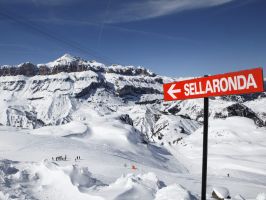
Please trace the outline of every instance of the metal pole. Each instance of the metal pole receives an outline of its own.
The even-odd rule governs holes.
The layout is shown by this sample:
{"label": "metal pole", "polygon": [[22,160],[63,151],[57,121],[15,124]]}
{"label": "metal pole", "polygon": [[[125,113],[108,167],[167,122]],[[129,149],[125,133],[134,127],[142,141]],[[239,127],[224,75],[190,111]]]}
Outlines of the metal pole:
{"label": "metal pole", "polygon": [[204,100],[204,118],[203,135],[203,148],[202,165],[202,181],[201,196],[201,200],[206,200],[206,195],[207,177],[207,164],[208,146],[208,115],[209,105],[209,101],[208,97],[205,97]]}

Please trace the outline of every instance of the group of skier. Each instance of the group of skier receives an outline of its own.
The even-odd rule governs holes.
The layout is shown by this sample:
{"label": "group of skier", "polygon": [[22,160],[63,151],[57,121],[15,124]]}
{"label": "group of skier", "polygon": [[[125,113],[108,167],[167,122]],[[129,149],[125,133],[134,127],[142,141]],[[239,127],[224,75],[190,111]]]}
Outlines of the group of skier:
{"label": "group of skier", "polygon": [[[52,161],[67,161],[67,155],[63,156],[57,156],[55,157],[56,158],[52,157]],[[76,156],[75,161],[76,163],[77,160],[81,160],[81,157],[80,156]]]}
{"label": "group of skier", "polygon": [[76,163],[76,161],[81,159],[80,156],[76,156],[75,161]]}
{"label": "group of skier", "polygon": [[64,158],[63,156],[59,156],[55,157],[55,160],[53,156],[52,159],[54,161],[66,161],[67,160],[67,156],[65,154]]}

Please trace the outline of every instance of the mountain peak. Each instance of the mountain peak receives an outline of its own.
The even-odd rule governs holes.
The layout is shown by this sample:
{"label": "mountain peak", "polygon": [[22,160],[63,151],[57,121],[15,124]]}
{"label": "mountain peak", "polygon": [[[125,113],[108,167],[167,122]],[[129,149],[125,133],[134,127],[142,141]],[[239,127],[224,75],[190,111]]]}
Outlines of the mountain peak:
{"label": "mountain peak", "polygon": [[51,68],[58,65],[69,65],[75,63],[80,63],[78,62],[86,63],[87,61],[83,59],[82,59],[79,57],[73,56],[69,54],[68,55],[67,53],[53,61],[46,64],[47,66]]}
{"label": "mountain peak", "polygon": [[71,61],[77,60],[81,59],[75,56],[70,55],[70,54],[67,53],[57,59],[55,60],[66,60]]}
{"label": "mountain peak", "polygon": [[75,56],[72,56],[72,55],[65,53],[67,54],[65,54],[54,61],[54,62],[67,63],[75,62],[83,59],[80,58]]}

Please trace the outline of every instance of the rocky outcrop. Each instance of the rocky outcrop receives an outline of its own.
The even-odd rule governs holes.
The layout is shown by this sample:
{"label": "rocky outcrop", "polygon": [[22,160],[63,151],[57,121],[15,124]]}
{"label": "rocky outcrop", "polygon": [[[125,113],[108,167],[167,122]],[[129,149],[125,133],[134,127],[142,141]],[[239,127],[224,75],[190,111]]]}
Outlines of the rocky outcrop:
{"label": "rocky outcrop", "polygon": [[7,80],[5,81],[1,81],[0,84],[0,90],[8,91],[12,92],[10,91],[20,91],[25,87],[26,81],[24,80]]}
{"label": "rocky outcrop", "polygon": [[265,98],[266,96],[266,92],[263,92],[259,93],[254,93],[248,94],[238,95],[234,95],[224,96],[220,98],[227,101],[241,102],[239,103],[241,103],[253,100],[259,98]]}
{"label": "rocky outcrop", "polygon": [[168,112],[174,115],[176,114],[181,110],[179,105],[175,105],[177,106],[174,106],[168,109]]}
{"label": "rocky outcrop", "polygon": [[7,121],[6,125],[9,126],[34,129],[41,127],[45,125],[43,121],[37,118],[37,113],[26,111],[25,111],[9,107],[6,112],[7,117]]}
{"label": "rocky outcrop", "polygon": [[17,66],[4,66],[0,67],[0,76],[14,76],[19,75],[30,76],[34,76],[39,74],[39,68],[35,65],[31,63],[27,62],[28,63],[24,63]]}
{"label": "rocky outcrop", "polygon": [[144,87],[137,87],[129,85],[127,85],[117,91],[120,97],[123,97],[129,95],[133,96],[137,96],[143,94],[161,94],[161,92],[156,89],[152,88]]}
{"label": "rocky outcrop", "polygon": [[48,67],[44,65],[40,65],[42,66],[39,66],[39,74],[42,75],[47,75],[51,74],[51,69]]}
{"label": "rocky outcrop", "polygon": [[120,119],[123,123],[133,126],[133,121],[128,114],[124,114],[120,116]]}
{"label": "rocky outcrop", "polygon": [[106,67],[106,72],[109,73],[114,73],[123,75],[128,76],[139,76],[139,75],[155,77],[156,75],[155,73],[151,72],[148,70],[144,68],[140,67],[137,68],[133,67],[129,66],[131,67],[127,67],[112,65],[114,66],[111,66],[107,68]]}
{"label": "rocky outcrop", "polygon": [[215,116],[217,118],[224,118],[233,116],[237,116],[244,117],[252,119],[257,126],[261,127],[266,125],[264,121],[258,117],[256,113],[246,106],[240,103],[235,103],[237,104],[234,104],[225,108],[222,112],[216,113]]}
{"label": "rocky outcrop", "polygon": [[20,65],[19,64],[18,70],[20,75],[29,76],[33,76],[39,74],[39,68],[35,65],[31,63],[24,63]]}
{"label": "rocky outcrop", "polygon": [[77,98],[83,98],[87,97],[93,93],[98,89],[96,88],[101,88],[107,86],[102,82],[92,82],[91,84],[83,89],[78,93],[74,96]]}
{"label": "rocky outcrop", "polygon": [[[16,66],[2,66],[0,69],[0,76],[10,76],[23,75],[29,77],[31,77],[37,75],[48,75],[57,74],[63,72],[69,73],[72,72],[78,72],[91,70],[92,71],[99,72],[100,70],[92,67],[87,65],[70,64],[68,65],[56,65],[51,68],[45,65],[38,65],[38,66],[31,63],[23,63],[23,64]],[[103,70],[101,70],[101,71],[105,71]]]}

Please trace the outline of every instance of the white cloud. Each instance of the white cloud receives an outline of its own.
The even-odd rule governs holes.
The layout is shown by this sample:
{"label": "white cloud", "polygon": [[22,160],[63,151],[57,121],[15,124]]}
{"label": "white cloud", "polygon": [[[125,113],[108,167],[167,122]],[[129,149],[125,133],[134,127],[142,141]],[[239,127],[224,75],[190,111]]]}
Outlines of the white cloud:
{"label": "white cloud", "polygon": [[118,9],[113,11],[108,18],[107,23],[114,23],[121,22],[134,21],[153,18],[170,14],[186,10],[189,10],[199,8],[209,7],[221,5],[227,3],[234,1],[235,0],[143,0],[139,1],[133,1],[129,3],[125,4]]}
{"label": "white cloud", "polygon": [[[63,10],[65,13],[65,9],[69,9],[76,8],[75,6],[86,5],[88,8],[88,12],[83,14],[83,19],[77,19],[73,18],[72,21],[77,21],[78,24],[80,20],[86,20],[86,15],[89,21],[89,22],[112,23],[135,21],[153,18],[179,12],[181,11],[202,8],[211,7],[220,5],[228,3],[237,0],[102,0],[101,7],[97,7],[97,0],[0,0],[0,3],[13,4],[32,4],[36,6],[52,7],[56,6],[56,10],[54,10],[54,15],[57,19],[64,20],[61,15]],[[52,20],[49,16],[43,20]],[[62,4],[64,9],[61,9]],[[108,6],[104,5],[107,4]]]}

